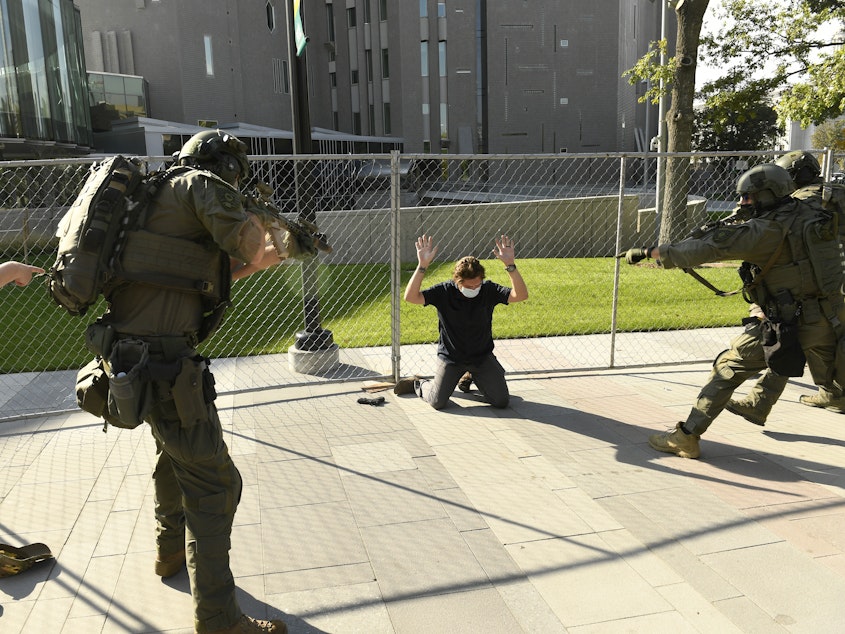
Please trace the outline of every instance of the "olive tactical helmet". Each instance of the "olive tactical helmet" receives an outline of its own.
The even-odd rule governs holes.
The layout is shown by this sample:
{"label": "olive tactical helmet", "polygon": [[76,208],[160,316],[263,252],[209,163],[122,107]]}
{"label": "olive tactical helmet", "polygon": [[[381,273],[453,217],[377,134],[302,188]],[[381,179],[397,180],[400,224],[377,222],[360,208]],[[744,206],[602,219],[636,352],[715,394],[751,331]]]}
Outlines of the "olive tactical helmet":
{"label": "olive tactical helmet", "polygon": [[209,130],[195,134],[185,143],[178,154],[177,161],[179,165],[188,165],[210,170],[234,186],[238,176],[242,182],[249,176],[249,164],[247,158],[247,145],[233,135],[221,130]]}
{"label": "olive tactical helmet", "polygon": [[759,210],[767,210],[774,207],[795,190],[795,185],[787,170],[777,164],[763,164],[752,168],[742,174],[737,181],[736,191],[738,195],[749,194],[754,195],[755,205]]}
{"label": "olive tactical helmet", "polygon": [[809,152],[799,150],[795,150],[787,153],[776,160],[775,164],[787,170],[795,183],[796,187],[803,187],[816,181],[821,173],[821,168],[819,163],[815,156]]}

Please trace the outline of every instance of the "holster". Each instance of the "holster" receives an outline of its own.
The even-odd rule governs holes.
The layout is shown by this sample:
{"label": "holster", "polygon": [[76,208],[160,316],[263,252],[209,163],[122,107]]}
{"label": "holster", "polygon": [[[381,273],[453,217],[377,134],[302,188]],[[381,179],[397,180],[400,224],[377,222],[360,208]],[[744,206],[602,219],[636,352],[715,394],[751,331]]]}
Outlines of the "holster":
{"label": "holster", "polygon": [[806,359],[798,337],[798,324],[791,322],[765,320],[761,326],[762,345],[767,366],[776,373],[782,376],[799,377],[803,375]]}
{"label": "holster", "polygon": [[174,402],[182,427],[189,427],[207,422],[209,418],[209,404],[215,400],[216,396],[213,376],[208,369],[208,360],[198,355],[192,358],[182,358],[179,370],[174,379],[171,390]]}

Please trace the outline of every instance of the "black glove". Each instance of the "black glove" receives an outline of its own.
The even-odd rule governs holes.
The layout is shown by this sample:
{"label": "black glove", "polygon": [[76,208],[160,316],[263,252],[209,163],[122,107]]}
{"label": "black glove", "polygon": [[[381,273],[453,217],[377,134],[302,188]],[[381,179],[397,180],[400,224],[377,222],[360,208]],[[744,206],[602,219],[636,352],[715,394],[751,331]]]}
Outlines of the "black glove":
{"label": "black glove", "polygon": [[382,396],[378,396],[380,397],[372,398],[361,397],[356,401],[360,404],[367,404],[371,405],[376,406],[382,405],[386,399]]}
{"label": "black glove", "polygon": [[635,264],[645,259],[649,259],[649,254],[654,247],[644,247],[640,248],[632,248],[624,252],[617,255],[618,259],[624,257],[628,264]]}

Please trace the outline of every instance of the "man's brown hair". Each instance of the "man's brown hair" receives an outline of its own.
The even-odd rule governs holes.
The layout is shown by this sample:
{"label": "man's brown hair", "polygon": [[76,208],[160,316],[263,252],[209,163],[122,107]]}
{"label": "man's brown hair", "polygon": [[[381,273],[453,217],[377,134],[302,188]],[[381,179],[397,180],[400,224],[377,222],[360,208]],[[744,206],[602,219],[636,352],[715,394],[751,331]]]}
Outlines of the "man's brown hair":
{"label": "man's brown hair", "polygon": [[453,278],[455,282],[467,279],[480,278],[484,279],[485,275],[485,270],[483,266],[477,258],[473,256],[465,256],[456,262],[453,274]]}

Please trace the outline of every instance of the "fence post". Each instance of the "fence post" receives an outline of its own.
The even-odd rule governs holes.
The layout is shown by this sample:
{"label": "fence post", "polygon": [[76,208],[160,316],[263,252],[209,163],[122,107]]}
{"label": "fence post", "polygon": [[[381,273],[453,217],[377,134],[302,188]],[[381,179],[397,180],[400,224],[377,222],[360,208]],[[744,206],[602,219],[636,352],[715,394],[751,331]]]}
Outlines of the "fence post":
{"label": "fence post", "polygon": [[833,169],[833,148],[827,147],[823,151],[824,155],[823,160],[824,170],[822,176],[824,181],[830,181]]}
{"label": "fence post", "polygon": [[394,149],[391,153],[391,174],[390,197],[391,201],[390,226],[391,261],[390,265],[391,309],[391,348],[392,372],[394,381],[398,381],[401,376],[401,368],[400,359],[401,355],[400,338],[401,334],[400,315],[400,309],[402,297],[401,278],[401,188],[399,151]]}
{"label": "fence post", "polygon": [[[615,362],[615,347],[617,327],[617,317],[620,271],[620,259],[616,257],[614,271],[614,280],[612,304],[609,367],[613,369]],[[616,236],[615,254],[620,253],[622,248],[621,239],[622,239],[623,211],[626,171],[626,158],[624,155],[620,157],[620,175],[618,199]]]}

